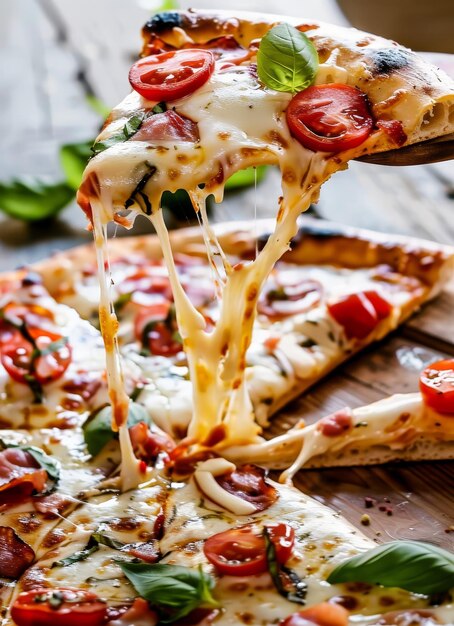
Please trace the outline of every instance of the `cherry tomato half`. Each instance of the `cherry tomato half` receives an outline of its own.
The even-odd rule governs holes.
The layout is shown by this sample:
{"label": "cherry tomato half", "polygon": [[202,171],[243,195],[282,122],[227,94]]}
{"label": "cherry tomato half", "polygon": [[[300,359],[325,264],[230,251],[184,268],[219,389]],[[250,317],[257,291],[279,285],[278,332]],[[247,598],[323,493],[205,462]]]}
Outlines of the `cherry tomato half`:
{"label": "cherry tomato half", "polygon": [[32,344],[24,339],[11,342],[2,346],[0,350],[0,359],[3,366],[10,376],[18,382],[27,384],[27,377],[32,376],[39,384],[45,384],[59,379],[71,363],[71,349],[68,343],[61,336],[34,329],[29,329],[29,333],[33,337],[40,354],[36,356]]}
{"label": "cherry tomato half", "polygon": [[425,402],[430,407],[442,414],[454,415],[454,359],[446,359],[434,363],[430,365],[421,372],[419,386]]}
{"label": "cherry tomato half", "polygon": [[[237,576],[257,575],[267,571],[266,546],[264,535],[258,534],[249,524],[241,527],[216,534],[208,538],[204,545],[204,552],[206,557],[216,568],[222,574]],[[294,529],[285,523],[276,523],[267,526],[269,536],[275,547],[277,561],[282,564],[286,562],[291,555],[295,538]]]}
{"label": "cherry tomato half", "polygon": [[108,606],[94,594],[88,591],[64,588],[58,589],[40,588],[30,591],[21,593],[16,600],[11,610],[11,615],[17,626],[99,626],[104,623]]}
{"label": "cherry tomato half", "polygon": [[343,84],[327,84],[310,87],[299,93],[291,100],[286,113],[287,121],[291,134],[306,147],[314,151],[331,152],[337,152],[353,148],[363,143],[372,131],[373,123],[365,94],[353,87]]}
{"label": "cherry tomato half", "polygon": [[292,614],[280,622],[280,626],[308,626],[310,623],[318,626],[347,626],[348,622],[348,611],[341,606],[333,603],[324,602],[298,612]]}
{"label": "cherry tomato half", "polygon": [[381,320],[386,318],[391,314],[392,308],[391,304],[379,295],[376,291],[371,290],[354,294],[350,294],[344,297],[335,303],[328,305],[328,310],[330,314],[343,328],[348,339],[363,339],[369,335],[375,328]]}
{"label": "cherry tomato half", "polygon": [[129,80],[132,88],[145,98],[152,101],[170,101],[182,98],[202,86],[209,78],[214,71],[215,61],[214,55],[210,51],[199,49],[182,49],[145,57],[137,61],[132,67],[129,73]]}

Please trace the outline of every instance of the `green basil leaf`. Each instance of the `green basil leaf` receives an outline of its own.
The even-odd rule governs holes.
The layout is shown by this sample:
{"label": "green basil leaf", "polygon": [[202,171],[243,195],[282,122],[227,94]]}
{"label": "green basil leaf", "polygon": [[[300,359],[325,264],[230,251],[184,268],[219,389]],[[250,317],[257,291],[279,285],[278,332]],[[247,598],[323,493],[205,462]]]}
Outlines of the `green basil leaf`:
{"label": "green basil leaf", "polygon": [[29,453],[41,467],[43,469],[47,472],[49,479],[55,484],[45,492],[49,493],[54,489],[60,478],[60,465],[58,461],[48,455],[40,448],[33,446],[26,446],[17,444],[7,443],[4,440],[0,439],[0,451],[10,448],[17,448]]}
{"label": "green basil leaf", "polygon": [[212,596],[211,591],[214,586],[214,579],[200,568],[196,570],[185,567],[165,564],[128,563],[118,562],[120,567],[139,595],[149,601],[160,613],[160,623],[170,623],[186,615],[199,606],[217,607],[218,603]]}
{"label": "green basil leaf", "polygon": [[121,550],[124,546],[129,544],[125,544],[105,535],[97,530],[96,532],[91,535],[90,541],[96,543],[96,545],[103,545],[116,550]]}
{"label": "green basil leaf", "polygon": [[94,143],[91,149],[95,156],[96,155],[105,150],[118,143],[124,142],[131,138],[139,129],[146,116],[145,111],[139,111],[128,118],[123,128],[116,132],[116,133],[105,140]]}
{"label": "green basil leaf", "polygon": [[52,562],[51,568],[60,567],[66,567],[75,563],[86,560],[90,555],[99,550],[98,544],[94,544],[90,546],[78,551],[73,554],[58,561]]}
{"label": "green basil leaf", "polygon": [[[104,447],[110,441],[116,436],[111,427],[112,421],[112,416],[111,405],[102,408],[92,413],[83,426],[83,432],[86,445],[89,452],[92,456],[96,456]],[[151,417],[145,408],[139,404],[131,402],[129,407],[128,422],[128,428],[140,422],[152,423]]]}
{"label": "green basil leaf", "polygon": [[88,94],[85,99],[87,103],[94,112],[104,119],[108,117],[110,113],[110,109],[98,98],[92,94]]}
{"label": "green basil leaf", "polygon": [[257,55],[257,69],[259,79],[268,87],[277,91],[296,93],[305,89],[313,83],[318,69],[318,54],[313,44],[305,34],[288,24],[283,23],[274,27],[262,38]]}
{"label": "green basil leaf", "polygon": [[454,587],[454,555],[445,550],[427,543],[412,541],[396,541],[376,547],[362,554],[358,555],[339,565],[328,577],[328,582],[333,584],[345,582],[362,582],[381,585],[385,587],[398,587],[416,593],[428,595],[446,591]]}
{"label": "green basil leaf", "polygon": [[0,183],[0,209],[10,216],[17,219],[21,219],[25,221],[34,221],[46,219],[54,216],[72,200],[74,199],[74,190],[65,182],[50,184],[37,180],[21,180],[17,179],[8,184],[4,183]]}
{"label": "green basil leaf", "polygon": [[83,174],[88,161],[92,155],[91,147],[94,141],[85,141],[85,142],[66,144],[60,147],[60,161],[64,172],[66,176],[67,183],[76,191],[80,186]]}
{"label": "green basil leaf", "polygon": [[267,170],[267,166],[259,166],[255,167],[251,167],[244,170],[240,170],[234,173],[225,183],[225,189],[239,189],[245,187],[251,186],[261,181],[264,177]]}
{"label": "green basil leaf", "polygon": [[[278,563],[276,556],[276,550],[274,545],[270,538],[268,529],[265,527],[263,533],[265,541],[268,570],[278,593],[288,600],[302,605],[306,605],[307,587],[307,583],[297,575],[295,571],[283,565]],[[284,576],[287,584],[282,583]]]}

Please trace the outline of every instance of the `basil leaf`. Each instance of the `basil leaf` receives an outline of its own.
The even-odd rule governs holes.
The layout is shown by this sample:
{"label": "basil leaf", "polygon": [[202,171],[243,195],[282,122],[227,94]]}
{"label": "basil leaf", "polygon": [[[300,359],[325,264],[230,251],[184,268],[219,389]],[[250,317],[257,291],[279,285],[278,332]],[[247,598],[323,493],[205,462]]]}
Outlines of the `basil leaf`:
{"label": "basil leaf", "polygon": [[71,555],[60,560],[52,563],[51,568],[60,567],[66,567],[75,563],[86,560],[90,555],[99,550],[98,544],[95,544],[82,550],[80,550]]}
{"label": "basil leaf", "polygon": [[267,170],[267,166],[259,166],[255,167],[251,167],[244,170],[240,170],[234,173],[225,183],[225,189],[237,189],[254,185],[256,182],[260,182],[264,177]]}
{"label": "basil leaf", "polygon": [[[49,493],[53,491],[60,478],[60,463],[48,455],[41,449],[37,447],[8,443],[1,439],[0,440],[0,452],[9,448],[17,448],[30,454],[40,466],[40,467],[46,471],[50,480],[54,483],[51,488],[47,489],[45,493]],[[42,492],[40,495],[44,495]]]}
{"label": "basil leaf", "polygon": [[60,159],[61,165],[66,176],[67,183],[76,191],[81,184],[83,173],[88,161],[92,155],[91,147],[94,141],[85,141],[85,142],[66,144],[60,147]]}
{"label": "basil leaf", "polygon": [[132,584],[139,595],[149,601],[160,613],[160,623],[170,623],[177,620],[186,615],[199,606],[217,607],[218,603],[213,597],[211,593],[215,583],[213,578],[200,568],[196,570],[185,567],[165,564],[126,563],[120,562],[119,565],[125,575]]}
{"label": "basil leaf", "polygon": [[127,141],[129,139],[138,131],[146,116],[145,111],[139,111],[128,118],[123,128],[118,131],[113,135],[109,137],[105,140],[94,143],[91,149],[95,156],[96,155],[105,150],[118,143]]}
{"label": "basil leaf", "polygon": [[38,180],[21,180],[17,179],[9,183],[0,183],[0,209],[13,218],[20,219],[27,221],[34,221],[46,219],[54,216],[72,200],[74,199],[74,190],[65,182],[48,184]]}
{"label": "basil leaf", "polygon": [[[89,452],[92,456],[96,456],[104,447],[107,443],[113,439],[116,435],[112,430],[112,413],[111,406],[108,405],[92,413],[84,424],[83,429],[84,439]],[[152,423],[151,417],[143,406],[132,401],[129,406],[128,421],[128,428],[140,422],[144,422],[148,424]]]}
{"label": "basil leaf", "polygon": [[307,88],[313,83],[318,69],[318,54],[313,44],[305,34],[288,24],[284,23],[274,27],[262,38],[257,55],[257,70],[260,81],[270,88],[282,92],[290,92],[294,94]]}
{"label": "basil leaf", "polygon": [[116,550],[120,550],[126,545],[128,545],[109,537],[98,531],[94,532],[89,540],[96,543],[96,545],[104,545],[108,547]]}
{"label": "basil leaf", "polygon": [[395,541],[380,546],[352,558],[338,566],[328,577],[328,582],[333,584],[345,582],[363,582],[381,585],[385,587],[399,587],[408,591],[428,595],[446,591],[454,587],[454,555],[445,550],[427,543],[412,541]]}
{"label": "basil leaf", "polygon": [[[306,605],[307,586],[306,582],[301,579],[294,571],[289,568],[279,564],[276,557],[276,550],[274,545],[270,538],[268,529],[265,527],[263,533],[266,549],[266,556],[269,573],[276,588],[279,594],[288,600],[302,605]],[[288,590],[288,585],[283,584],[283,579],[287,579],[293,588]]]}

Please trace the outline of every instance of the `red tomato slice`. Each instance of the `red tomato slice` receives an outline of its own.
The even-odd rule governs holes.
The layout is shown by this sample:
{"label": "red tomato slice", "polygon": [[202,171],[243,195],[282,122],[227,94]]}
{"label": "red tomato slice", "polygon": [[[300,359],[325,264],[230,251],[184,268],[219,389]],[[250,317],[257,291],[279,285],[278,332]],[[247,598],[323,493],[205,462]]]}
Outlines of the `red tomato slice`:
{"label": "red tomato slice", "polygon": [[174,356],[182,351],[182,342],[175,338],[175,331],[172,331],[164,321],[159,321],[154,323],[151,329],[147,333],[148,347],[152,355],[163,356]]}
{"label": "red tomato slice", "polygon": [[134,321],[134,332],[137,340],[142,341],[145,327],[151,322],[164,321],[168,315],[171,303],[167,300],[162,300],[161,302],[157,302],[149,306],[141,307]]}
{"label": "red tomato slice", "polygon": [[434,363],[427,367],[421,374],[419,384],[422,395],[426,404],[441,414],[454,415],[454,359],[446,359]]}
{"label": "red tomato slice", "polygon": [[29,329],[29,333],[34,339],[37,347],[41,352],[40,356],[35,356],[32,344],[23,339],[2,346],[0,356],[1,363],[10,376],[16,381],[24,384],[28,383],[27,378],[31,376],[40,384],[45,384],[59,379],[71,363],[71,349],[68,343],[63,342],[61,336],[36,329]]}
{"label": "red tomato slice", "polygon": [[[241,576],[257,575],[267,571],[266,546],[263,534],[258,534],[249,524],[241,527],[216,534],[208,538],[204,545],[204,552],[206,557],[216,568],[219,572],[226,575]],[[278,523],[267,526],[269,536],[276,549],[276,558],[281,565],[286,562],[291,555],[295,538],[294,529],[285,523]]]}
{"label": "red tomato slice", "polygon": [[366,291],[348,295],[337,302],[327,306],[330,314],[343,328],[348,339],[364,339],[374,330],[380,321],[388,317],[392,311],[392,307],[390,303],[379,295],[376,291]]}
{"label": "red tomato slice", "polygon": [[213,72],[215,60],[213,55],[210,51],[199,49],[182,49],[149,56],[142,58],[133,65],[129,73],[129,80],[132,88],[145,98],[152,101],[170,101],[182,98],[202,86],[209,78]]}
{"label": "red tomato slice", "polygon": [[325,85],[313,86],[299,93],[291,100],[286,113],[288,127],[292,135],[306,147],[314,151],[331,152],[337,152],[357,147],[366,140],[372,130],[373,120],[370,113],[366,96],[356,88],[342,84],[327,84]]}
{"label": "red tomato slice", "polygon": [[83,590],[62,588],[58,589],[39,588],[34,590],[21,593],[16,600],[11,610],[11,615],[17,626],[100,626],[104,623],[107,612],[107,604],[98,598],[94,593]]}
{"label": "red tomato slice", "polygon": [[309,626],[309,624],[314,624],[318,626],[348,626],[348,611],[341,606],[333,603],[324,602],[301,611],[292,614],[280,622],[280,626]]}

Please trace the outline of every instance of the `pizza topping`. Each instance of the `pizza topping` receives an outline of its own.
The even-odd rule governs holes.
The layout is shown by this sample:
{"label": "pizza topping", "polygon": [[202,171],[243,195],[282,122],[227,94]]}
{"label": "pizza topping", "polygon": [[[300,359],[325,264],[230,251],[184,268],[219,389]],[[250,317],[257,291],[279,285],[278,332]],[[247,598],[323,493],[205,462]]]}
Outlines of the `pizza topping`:
{"label": "pizza topping", "polygon": [[34,498],[33,503],[34,508],[46,518],[50,519],[61,516],[64,512],[71,504],[73,500],[62,494],[58,493],[53,493],[48,495]]}
{"label": "pizza topping", "polygon": [[13,528],[0,526],[0,578],[6,578],[15,579],[19,578],[22,574],[34,560],[35,554],[32,548],[17,535]]}
{"label": "pizza topping", "polygon": [[[239,576],[258,575],[268,570],[265,539],[263,533],[259,535],[252,525],[246,525],[219,533],[208,538],[204,545],[204,553],[207,558],[221,574]],[[274,546],[277,562],[284,564],[290,558],[295,540],[295,530],[286,523],[274,523],[266,526],[268,537]]]}
{"label": "pizza topping", "polygon": [[327,437],[336,437],[342,435],[352,428],[353,425],[352,412],[350,408],[346,407],[347,408],[337,411],[330,415],[323,418],[317,422],[317,430]]}
{"label": "pizza topping", "polygon": [[107,622],[106,626],[130,626],[134,624],[146,624],[146,626],[156,626],[158,622],[158,615],[155,611],[151,610],[148,602],[142,598],[139,597],[134,599],[132,606],[125,611],[119,617],[112,619]]}
{"label": "pizza topping", "polygon": [[149,350],[151,355],[170,357],[175,355],[182,351],[183,347],[176,320],[175,311],[174,307],[169,303],[158,304],[152,307],[146,307],[137,317],[135,323],[135,329],[136,335],[141,330],[140,338],[144,347]]}
{"label": "pizza topping", "polygon": [[[122,143],[128,140],[135,135],[141,126],[146,116],[146,112],[139,110],[129,117],[120,131],[112,135],[105,140],[98,141],[94,143],[91,149],[94,155],[96,155],[105,150],[118,143]],[[79,191],[78,196],[78,202],[80,202],[84,211],[89,218],[91,214],[91,209],[88,198],[84,194]]]}
{"label": "pizza topping", "polygon": [[101,626],[105,621],[107,613],[107,604],[91,592],[83,590],[65,588],[57,589],[41,588],[21,593],[12,606],[11,615],[17,626]]}
{"label": "pizza topping", "polygon": [[392,140],[395,144],[399,147],[403,145],[407,139],[407,136],[403,129],[402,121],[394,120],[379,120],[376,122],[376,126],[385,132]]}
{"label": "pizza topping", "polygon": [[280,626],[347,626],[349,621],[348,616],[348,611],[340,605],[324,602],[298,612],[289,616],[280,622]]}
{"label": "pizza topping", "polygon": [[[251,46],[247,49],[240,45],[232,35],[226,35],[224,36],[215,38],[206,43],[202,44],[203,49],[210,50],[218,61],[226,62],[226,64],[238,65],[248,60],[255,53],[254,46]],[[191,44],[185,47],[196,47]],[[221,63],[220,67],[221,69],[225,66]]]}
{"label": "pizza topping", "polygon": [[129,428],[129,432],[134,451],[137,458],[142,460],[149,464],[155,461],[158,456],[161,452],[169,453],[177,446],[171,437],[164,432],[151,431],[148,424],[144,422],[138,422]]}
{"label": "pizza topping", "polygon": [[33,494],[44,494],[53,488],[58,481],[60,472],[58,463],[38,448],[31,446],[24,446],[8,445],[0,440],[0,492],[8,491],[8,494],[2,493],[2,503],[6,503],[7,497],[15,495],[24,498]]}
{"label": "pizza topping", "polygon": [[150,602],[153,607],[158,611],[162,622],[171,623],[185,616],[198,607],[216,608],[218,604],[211,593],[215,583],[214,579],[203,571],[200,566],[197,570],[184,567],[159,563],[155,564],[135,563],[119,563],[120,567],[139,595]]}
{"label": "pizza topping", "polygon": [[234,464],[220,458],[215,458],[198,464],[195,474],[195,479],[199,487],[210,499],[224,508],[238,515],[245,515],[252,514],[265,509],[275,502],[278,496],[277,490],[265,481],[265,470],[256,466],[248,465],[236,468]]}
{"label": "pizza topping", "polygon": [[285,279],[281,282],[279,274],[276,277],[277,286],[265,290],[258,302],[258,312],[272,318],[281,318],[292,315],[303,313],[316,306],[320,303],[323,292],[323,288],[320,282],[316,280],[307,279],[303,279],[297,282],[286,284]]}
{"label": "pizza topping", "polygon": [[358,555],[342,563],[333,570],[327,579],[329,583],[334,584],[345,582],[359,582],[375,584],[379,584],[385,587],[399,587],[414,593],[429,595],[445,592],[454,587],[454,555],[434,545],[415,541],[393,541]]}
{"label": "pizza topping", "polygon": [[170,110],[163,113],[149,117],[145,120],[140,129],[134,136],[132,140],[137,141],[169,142],[173,141],[193,143],[198,142],[200,138],[197,124],[188,118],[181,115],[173,110]]}
{"label": "pizza topping", "polygon": [[288,24],[282,23],[270,29],[261,40],[257,56],[257,69],[260,80],[268,87],[277,91],[296,93],[306,89],[314,81],[318,67],[318,54],[313,44],[307,36],[302,32]]}
{"label": "pizza topping", "polygon": [[266,482],[266,470],[257,466],[248,464],[239,467],[230,472],[216,476],[216,482],[227,492],[253,505],[256,511],[263,511],[273,504],[278,499],[278,493],[275,487]]}
{"label": "pizza topping", "polygon": [[421,373],[419,385],[423,397],[426,404],[441,414],[454,415],[454,359],[445,359],[434,363],[430,365]]}
{"label": "pizza topping", "polygon": [[371,290],[345,296],[335,303],[329,304],[328,309],[330,314],[343,328],[348,339],[365,339],[377,326],[383,320],[390,316],[392,311],[392,305],[375,291]]}
{"label": "pizza topping", "polygon": [[329,152],[334,153],[355,148],[365,141],[372,131],[373,125],[373,120],[370,114],[366,96],[356,88],[343,84],[325,84],[311,87],[297,94],[290,103],[286,113],[289,130],[294,137],[307,148],[314,151]]}
{"label": "pizza topping", "polygon": [[136,62],[132,67],[129,73],[129,80],[132,88],[145,98],[152,101],[172,101],[183,97],[191,93],[203,85],[214,71],[214,56],[209,50],[195,49],[182,49],[145,57]]}

